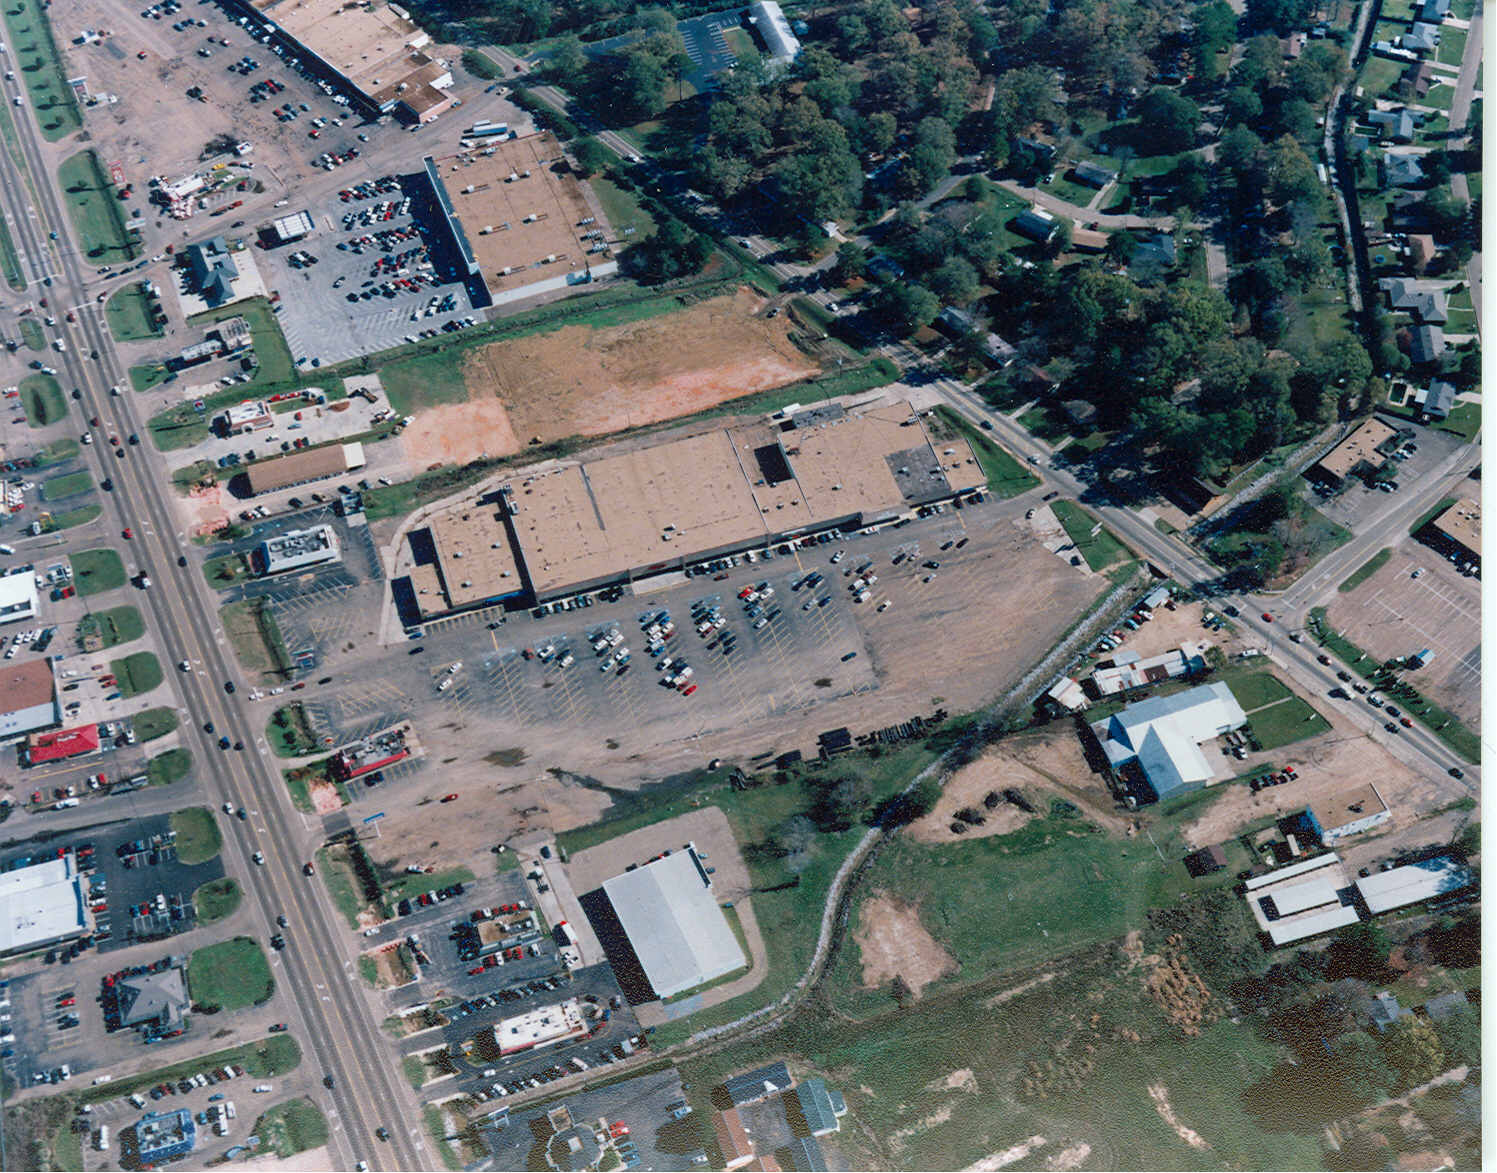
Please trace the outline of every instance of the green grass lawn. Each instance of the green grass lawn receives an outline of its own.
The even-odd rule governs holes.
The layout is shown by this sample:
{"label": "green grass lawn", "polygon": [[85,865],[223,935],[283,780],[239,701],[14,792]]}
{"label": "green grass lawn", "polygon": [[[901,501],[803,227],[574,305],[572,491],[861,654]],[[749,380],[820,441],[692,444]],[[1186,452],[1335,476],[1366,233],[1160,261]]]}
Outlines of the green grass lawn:
{"label": "green grass lawn", "polygon": [[1440,41],[1437,52],[1437,59],[1440,63],[1457,66],[1461,64],[1467,37],[1467,31],[1446,25],[1441,28]]}
{"label": "green grass lawn", "polygon": [[334,904],[351,929],[360,929],[359,913],[368,906],[362,897],[358,882],[342,848],[335,855],[332,849],[325,847],[316,851],[317,871],[327,889]]}
{"label": "green grass lawn", "polygon": [[39,373],[24,377],[19,384],[20,396],[28,424],[31,428],[43,428],[57,423],[66,417],[67,410],[64,394],[56,379],[50,375]]}
{"label": "green grass lawn", "polygon": [[140,249],[127,232],[120,205],[94,151],[83,150],[58,166],[57,179],[80,246],[93,265],[102,265],[134,259]]}
{"label": "green grass lawn", "polygon": [[615,233],[621,235],[624,229],[631,226],[635,229],[631,239],[641,239],[652,234],[655,229],[655,220],[649,211],[633,192],[626,191],[605,175],[594,176],[589,183]]}
{"label": "green grass lawn", "polygon": [[25,282],[18,254],[7,225],[0,219],[0,274],[15,291],[25,291]]}
{"label": "green grass lawn", "polygon": [[42,533],[48,533],[68,529],[93,521],[102,514],[102,506],[97,504],[87,504],[72,509],[51,513],[42,523]]}
{"label": "green grass lawn", "polygon": [[1241,675],[1233,674],[1225,678],[1231,691],[1241,707],[1246,712],[1293,695],[1292,691],[1268,671]]}
{"label": "green grass lawn", "polygon": [[92,611],[81,621],[78,633],[80,640],[90,635],[98,635],[105,649],[140,638],[144,633],[144,622],[137,608],[131,604],[101,611]]}
{"label": "green grass lawn", "polygon": [[223,590],[252,576],[247,555],[236,553],[231,553],[207,561],[203,567],[204,576],[215,589]]}
{"label": "green grass lawn", "polygon": [[1458,435],[1469,441],[1474,440],[1481,427],[1481,403],[1467,401],[1457,403],[1447,418],[1436,425],[1438,429]]}
{"label": "green grass lawn", "polygon": [[178,727],[178,717],[174,708],[162,706],[145,710],[132,717],[132,727],[137,736],[138,741],[142,743],[150,741],[170,733]]}
{"label": "green grass lawn", "polygon": [[945,426],[941,429],[932,428],[932,438],[938,440],[950,435],[956,435],[967,440],[987,479],[987,486],[996,495],[1007,498],[1029,490],[1039,484],[1039,479],[1006,450],[959,414],[944,405],[937,405],[935,419]]}
{"label": "green grass lawn", "polygon": [[147,771],[151,785],[169,785],[181,780],[191,770],[192,758],[190,751],[184,748],[176,747],[151,758],[147,766]]}
{"label": "green grass lawn", "polygon": [[12,41],[14,57],[44,138],[49,142],[55,142],[82,128],[82,115],[66,78],[66,67],[60,55],[45,13],[46,4],[41,0],[6,0],[3,9],[5,25]]}
{"label": "green grass lawn", "polygon": [[42,484],[41,493],[43,500],[52,502],[89,491],[94,485],[93,476],[86,470],[79,471],[49,479]]}
{"label": "green grass lawn", "polygon": [[1331,727],[1328,721],[1301,698],[1297,696],[1268,706],[1249,716],[1253,739],[1261,750],[1270,751],[1329,731]]}
{"label": "green grass lawn", "polygon": [[1130,556],[1126,547],[1103,525],[1099,530],[1097,521],[1092,515],[1075,503],[1067,500],[1058,500],[1051,503],[1053,511],[1091,570],[1101,571]]}
{"label": "green grass lawn", "polygon": [[290,758],[308,756],[317,752],[322,747],[310,728],[305,711],[298,701],[275,710],[267,724],[266,737],[277,757]]}
{"label": "green grass lawn", "polygon": [[191,956],[188,968],[189,989],[195,1005],[216,1007],[226,1012],[261,1004],[273,994],[275,985],[263,951],[258,943],[247,937],[242,936],[195,950]]}
{"label": "green grass lawn", "polygon": [[248,674],[268,680],[283,680],[291,671],[291,661],[268,602],[262,598],[227,604],[220,609],[220,618],[225,632],[242,666]]}
{"label": "green grass lawn", "polygon": [[45,334],[40,323],[31,317],[26,317],[20,320],[20,330],[23,342],[30,350],[39,352],[45,350],[47,346]]}
{"label": "green grass lawn", "polygon": [[164,332],[154,325],[150,299],[144,291],[140,283],[133,283],[119,289],[105,304],[106,320],[115,339],[120,342],[140,341],[162,337]]}
{"label": "green grass lawn", "polygon": [[160,685],[163,678],[163,669],[157,657],[149,651],[141,651],[110,662],[110,670],[117,678],[119,690],[126,699],[149,691]]}
{"label": "green grass lawn", "polygon": [[1352,591],[1368,579],[1390,560],[1393,552],[1391,548],[1383,548],[1356,571],[1340,584],[1338,590],[1344,593]]}
{"label": "green grass lawn", "polygon": [[238,884],[233,878],[225,877],[199,886],[193,897],[199,925],[207,925],[226,918],[234,913],[241,903],[243,894]]}
{"label": "green grass lawn", "polygon": [[320,1108],[304,1097],[273,1106],[255,1122],[252,1134],[261,1138],[257,1152],[272,1153],[283,1159],[325,1145],[329,1137],[328,1124]]}
{"label": "green grass lawn", "polygon": [[171,829],[176,832],[176,849],[178,857],[184,864],[193,865],[200,864],[217,856],[222,848],[222,835],[213,812],[203,807],[194,807],[173,812],[170,817]]}
{"label": "green grass lawn", "polygon": [[164,365],[155,364],[130,367],[129,376],[132,387],[137,391],[145,391],[164,382],[171,377],[171,373]]}
{"label": "green grass lawn", "polygon": [[69,560],[74,576],[74,583],[79,596],[87,596],[122,587],[126,580],[124,565],[118,552],[107,548],[97,548],[70,554]]}
{"label": "green grass lawn", "polygon": [[1386,96],[1402,74],[1404,67],[1402,63],[1389,59],[1374,55],[1369,57],[1360,75],[1359,84],[1367,97],[1374,98]]}
{"label": "green grass lawn", "polygon": [[231,1063],[245,1067],[249,1078],[259,1079],[283,1076],[295,1070],[301,1062],[301,1050],[294,1037],[285,1033],[278,1033],[253,1042],[204,1055],[184,1059],[174,1064],[135,1075],[119,1077],[107,1084],[81,1089],[79,1097],[82,1102],[93,1103],[128,1095],[162,1082],[174,1082],[186,1076]]}

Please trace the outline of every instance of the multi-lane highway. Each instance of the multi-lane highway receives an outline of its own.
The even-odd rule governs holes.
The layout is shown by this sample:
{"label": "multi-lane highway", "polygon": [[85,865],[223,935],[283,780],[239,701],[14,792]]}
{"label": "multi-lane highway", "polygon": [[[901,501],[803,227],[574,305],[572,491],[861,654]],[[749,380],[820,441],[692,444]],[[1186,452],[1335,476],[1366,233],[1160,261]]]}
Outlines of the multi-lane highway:
{"label": "multi-lane highway", "polygon": [[[275,972],[307,1064],[329,1085],[324,1093],[335,1167],[431,1168],[435,1158],[421,1134],[419,1108],[399,1073],[399,1056],[378,1031],[374,1000],[357,977],[350,934],[336,917],[319,880],[301,874],[320,836],[308,831],[292,809],[253,705],[223,688],[238,672],[213,618],[216,608],[164,495],[166,469],[146,448],[128,448],[122,460],[105,444],[95,444],[87,456],[116,486],[105,498],[105,513],[117,529],[134,527],[130,571],[148,570],[152,583],[140,599],[170,660],[191,659],[196,671],[174,676],[182,695],[184,738],[204,764],[204,788],[210,800],[254,808],[259,817],[226,826],[226,864],[243,879],[248,901],[263,915],[267,937],[278,913],[290,917],[289,949],[275,956]],[[145,432],[91,287],[86,262],[71,240],[71,229],[28,103],[13,109],[30,188],[9,152],[0,152],[0,197],[26,261],[29,297],[47,297],[68,350],[54,359],[65,389],[76,389],[80,431],[89,416],[101,416],[106,432]],[[221,752],[202,728],[206,722],[249,747],[245,753]],[[10,104],[20,89],[9,83],[3,99]],[[391,1138],[383,1144],[373,1135],[383,1125]],[[124,383],[124,396],[112,397],[109,387]],[[263,867],[249,861],[255,851],[264,852]]]}

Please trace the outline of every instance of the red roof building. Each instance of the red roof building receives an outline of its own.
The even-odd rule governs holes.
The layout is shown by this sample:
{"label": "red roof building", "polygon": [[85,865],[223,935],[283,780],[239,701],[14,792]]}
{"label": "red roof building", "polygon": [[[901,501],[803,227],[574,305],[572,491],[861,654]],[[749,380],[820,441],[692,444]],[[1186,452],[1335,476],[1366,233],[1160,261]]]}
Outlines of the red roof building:
{"label": "red roof building", "polygon": [[35,735],[31,738],[26,751],[28,765],[36,765],[96,753],[100,750],[100,739],[97,725],[90,725]]}

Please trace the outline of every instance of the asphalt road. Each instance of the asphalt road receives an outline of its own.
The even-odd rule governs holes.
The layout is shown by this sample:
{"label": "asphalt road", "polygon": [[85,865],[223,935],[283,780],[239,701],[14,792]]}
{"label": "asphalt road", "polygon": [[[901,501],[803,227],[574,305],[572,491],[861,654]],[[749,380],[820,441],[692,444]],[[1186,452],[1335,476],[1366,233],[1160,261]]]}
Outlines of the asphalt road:
{"label": "asphalt road", "polygon": [[[130,569],[148,568],[154,585],[141,600],[165,649],[203,664],[204,672],[174,677],[186,701],[184,725],[213,720],[222,732],[253,747],[251,753],[222,755],[205,787],[212,799],[259,808],[261,818],[227,827],[224,851],[226,868],[244,878],[248,899],[257,902],[267,923],[284,910],[292,917],[289,949],[278,955],[277,976],[296,1004],[291,1019],[308,1066],[332,1076],[335,1088],[324,1098],[332,1129],[331,1148],[338,1168],[364,1160],[373,1168],[432,1168],[436,1160],[421,1135],[416,1104],[395,1073],[395,1056],[372,1019],[349,952],[348,933],[336,919],[321,884],[298,874],[314,843],[290,806],[285,788],[263,744],[258,713],[240,696],[226,696],[221,683],[237,675],[223,637],[212,628],[213,609],[194,559],[179,568],[176,557],[190,552],[164,496],[165,467],[143,449],[131,449],[125,460],[109,459],[99,447],[89,450],[100,474],[114,477],[115,492],[105,495],[105,516],[137,529]],[[110,398],[109,385],[128,381],[91,290],[86,260],[71,240],[71,227],[53,180],[54,155],[42,144],[28,98],[14,111],[20,148],[38,203],[28,202],[26,180],[7,151],[0,154],[0,193],[20,245],[32,267],[45,263],[48,272],[28,275],[32,297],[46,296],[55,308],[74,310],[79,321],[69,325],[60,313],[54,335],[66,337],[70,349],[56,358],[64,386],[80,388],[82,414],[107,416],[117,432],[146,431],[130,397]],[[372,1134],[381,1124],[391,1128],[391,1142],[381,1145]],[[266,866],[254,867],[247,858],[255,849],[265,852]],[[3,87],[6,102],[20,91],[16,82]],[[200,745],[198,751],[213,755],[218,749]]]}

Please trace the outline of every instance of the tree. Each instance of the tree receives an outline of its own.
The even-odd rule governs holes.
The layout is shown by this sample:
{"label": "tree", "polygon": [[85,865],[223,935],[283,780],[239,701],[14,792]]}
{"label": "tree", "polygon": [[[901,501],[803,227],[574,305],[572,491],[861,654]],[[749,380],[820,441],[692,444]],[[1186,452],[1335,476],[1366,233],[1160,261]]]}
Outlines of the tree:
{"label": "tree", "polygon": [[771,833],[768,845],[775,852],[785,858],[802,856],[808,853],[815,839],[816,828],[810,819],[803,815],[795,815],[776,826]]}
{"label": "tree", "polygon": [[551,74],[564,82],[568,82],[581,76],[586,69],[588,60],[579,38],[574,34],[568,34],[556,39],[548,55],[547,68]]}
{"label": "tree", "polygon": [[934,293],[918,284],[902,281],[883,286],[874,301],[875,310],[901,335],[908,335],[927,325],[934,319],[940,308],[940,302]]}
{"label": "tree", "polygon": [[1360,1103],[1370,1103],[1384,1098],[1395,1086],[1397,1077],[1389,1067],[1383,1052],[1376,1039],[1362,1029],[1345,1033],[1331,1043],[1330,1050],[1336,1069],[1350,1096]]}
{"label": "tree", "polygon": [[1157,87],[1149,92],[1138,105],[1140,125],[1148,136],[1150,153],[1158,154],[1174,153],[1194,147],[1201,113],[1196,104],[1172,89]]}
{"label": "tree", "polygon": [[1481,1022],[1475,1011],[1468,1007],[1460,1007],[1435,1024],[1435,1029],[1444,1052],[1447,1063],[1453,1066],[1466,1065],[1474,1068],[1481,1063]]}
{"label": "tree", "polygon": [[1254,90],[1244,85],[1237,85],[1228,91],[1223,100],[1223,120],[1226,125],[1230,126],[1254,122],[1261,116],[1263,108],[1261,98]]}
{"label": "tree", "polygon": [[864,20],[855,13],[847,13],[837,18],[835,27],[837,50],[845,60],[853,60],[859,57],[868,44],[870,39],[869,30]]}
{"label": "tree", "polygon": [[670,280],[699,271],[713,251],[711,241],[675,217],[666,216],[651,236],[625,252],[621,262],[627,270],[646,281]]}
{"label": "tree", "polygon": [[1445,1053],[1432,1023],[1408,1013],[1385,1029],[1382,1036],[1382,1048],[1387,1061],[1398,1078],[1398,1087],[1405,1089],[1424,1083],[1445,1069]]}
{"label": "tree", "polygon": [[815,794],[812,816],[817,826],[826,831],[844,831],[862,814],[872,795],[871,783],[862,775],[843,775],[826,780]]}
{"label": "tree", "polygon": [[635,52],[628,55],[624,68],[617,75],[616,105],[622,116],[631,123],[654,117],[664,110],[666,103],[667,72],[661,61],[645,52]]}
{"label": "tree", "polygon": [[840,285],[867,275],[868,257],[866,250],[854,241],[845,241],[838,246],[833,271],[834,278]]}
{"label": "tree", "polygon": [[948,303],[960,307],[966,306],[976,296],[979,285],[978,274],[970,262],[961,257],[952,257],[930,276],[930,288]]}
{"label": "tree", "polygon": [[1387,971],[1386,963],[1390,948],[1390,942],[1386,931],[1375,922],[1367,921],[1354,924],[1341,929],[1333,940],[1328,958],[1329,972],[1337,976],[1351,976],[1374,982],[1382,979]]}
{"label": "tree", "polygon": [[1252,27],[1271,31],[1282,36],[1305,27],[1315,6],[1314,0],[1246,0],[1246,19]]}
{"label": "tree", "polygon": [[601,171],[612,158],[612,153],[596,139],[590,136],[585,136],[570,143],[570,149],[580,174],[587,178]]}

